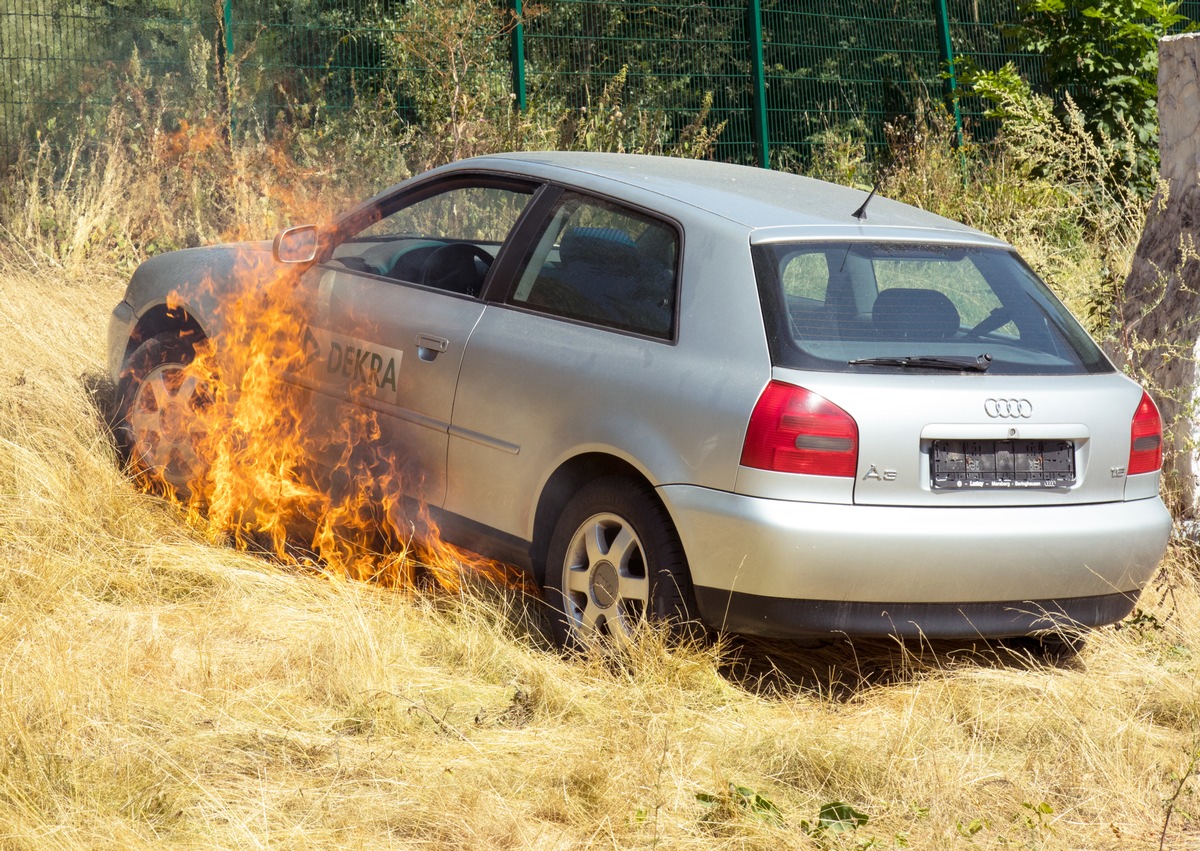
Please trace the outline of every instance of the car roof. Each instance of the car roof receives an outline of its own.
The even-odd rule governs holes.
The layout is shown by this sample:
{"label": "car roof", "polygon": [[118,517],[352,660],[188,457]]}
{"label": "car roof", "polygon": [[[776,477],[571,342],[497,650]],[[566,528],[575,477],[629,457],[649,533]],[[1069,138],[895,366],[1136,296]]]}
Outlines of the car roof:
{"label": "car roof", "polygon": [[877,195],[870,201],[864,221],[853,216],[866,199],[869,192],[785,172],[720,162],[660,156],[610,153],[548,151],[501,153],[462,161],[453,167],[493,168],[579,184],[582,176],[591,188],[606,181],[635,188],[708,212],[753,229],[806,229],[815,227],[832,237],[845,238],[848,227],[858,230],[860,235],[886,236],[879,230],[901,229],[908,232],[935,230],[965,241],[1004,245],[1002,241],[955,221]]}

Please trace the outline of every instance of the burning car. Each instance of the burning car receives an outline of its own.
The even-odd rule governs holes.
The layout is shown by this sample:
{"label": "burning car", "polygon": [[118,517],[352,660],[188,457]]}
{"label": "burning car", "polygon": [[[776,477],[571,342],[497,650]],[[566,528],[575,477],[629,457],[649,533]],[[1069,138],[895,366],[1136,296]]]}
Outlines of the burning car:
{"label": "burning car", "polygon": [[[110,323],[110,369],[119,389],[121,429],[135,466],[181,495],[234,518],[273,516],[281,494],[300,498],[313,551],[338,552],[348,521],[382,523],[404,542],[404,506],[419,504],[445,540],[528,571],[545,591],[560,643],[626,635],[643,618],[760,635],[1010,636],[1112,623],[1129,613],[1164,552],[1172,522],[1158,494],[1163,435],[1157,408],[1141,387],[1122,375],[1008,244],[958,223],[876,196],[797,176],[735,165],[628,155],[518,152],[448,164],[388,189],[325,227],[292,227],[270,243],[190,249],[152,258],[137,269]],[[251,485],[222,491],[220,482],[236,473]]]}

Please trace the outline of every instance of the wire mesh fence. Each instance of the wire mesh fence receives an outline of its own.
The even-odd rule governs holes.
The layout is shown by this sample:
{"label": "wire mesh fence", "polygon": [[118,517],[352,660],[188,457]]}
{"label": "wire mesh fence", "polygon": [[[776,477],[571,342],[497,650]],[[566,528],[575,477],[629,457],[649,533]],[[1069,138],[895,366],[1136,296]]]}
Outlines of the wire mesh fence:
{"label": "wire mesh fence", "polygon": [[[792,156],[801,158],[832,134],[848,135],[873,148],[885,144],[885,125],[909,119],[946,101],[948,58],[964,58],[992,70],[1011,60],[1036,83],[1039,65],[1005,36],[1005,25],[1017,19],[1013,0],[933,0],[925,3],[855,0],[833,13],[796,0],[731,0],[646,2],[611,0],[554,0],[540,4],[473,0],[499,13],[476,18],[476,25],[493,27],[487,38],[495,51],[488,85],[510,87],[514,106],[582,113],[608,95],[625,110],[658,116],[667,134],[679,134],[701,114],[713,126],[724,123],[715,151],[721,159],[765,164]],[[19,146],[47,133],[96,132],[96,119],[117,97],[166,96],[166,81],[175,80],[173,94],[214,90],[232,125],[271,127],[277,120],[319,122],[387,93],[389,105],[406,121],[420,120],[412,104],[423,95],[410,66],[413,52],[397,49],[412,38],[419,12],[439,4],[383,0],[106,0],[100,4],[59,0],[0,0],[0,160],[12,161]],[[991,133],[979,101],[957,100],[966,131],[982,138]],[[447,65],[431,79],[445,81],[453,74],[455,56],[426,54],[424,62]],[[1184,12],[1200,12],[1200,0],[1187,0]]]}
{"label": "wire mesh fence", "polygon": [[23,133],[31,135],[71,124],[82,113],[111,101],[110,80],[126,71],[132,54],[140,53],[148,69],[157,74],[181,70],[187,58],[178,48],[213,31],[213,21],[202,19],[203,3],[158,3],[151,9],[140,9],[117,4],[92,7],[87,4],[71,4],[48,0],[0,0],[0,145],[7,149],[17,144]]}

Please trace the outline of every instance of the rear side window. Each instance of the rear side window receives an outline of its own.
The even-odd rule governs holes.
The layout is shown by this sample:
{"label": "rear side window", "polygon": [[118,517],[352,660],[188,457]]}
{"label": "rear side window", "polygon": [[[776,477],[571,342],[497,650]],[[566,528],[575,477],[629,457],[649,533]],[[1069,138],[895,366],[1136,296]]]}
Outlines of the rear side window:
{"label": "rear side window", "polygon": [[509,303],[574,320],[663,339],[673,338],[676,302],[679,238],[674,226],[610,202],[564,192],[540,236],[525,259],[516,285],[509,297]]}
{"label": "rear side window", "polygon": [[[862,361],[913,358],[940,358],[972,362],[984,355],[990,360],[989,372],[1012,374],[1050,374],[1112,371],[1111,365],[1069,312],[1014,253],[1001,249],[954,246],[856,243],[807,243],[755,245],[755,264],[777,364],[812,369],[847,370],[867,367]],[[889,365],[876,362],[870,369],[887,369]]]}

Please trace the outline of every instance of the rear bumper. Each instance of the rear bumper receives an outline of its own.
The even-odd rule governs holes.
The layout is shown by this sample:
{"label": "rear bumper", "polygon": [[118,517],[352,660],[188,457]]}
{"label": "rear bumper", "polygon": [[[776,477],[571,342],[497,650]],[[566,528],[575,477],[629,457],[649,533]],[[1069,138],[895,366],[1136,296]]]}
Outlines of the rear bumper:
{"label": "rear bumper", "polygon": [[758,498],[690,486],[667,486],[660,489],[683,540],[703,620],[715,627],[757,634],[785,636],[837,631],[860,635],[995,636],[1024,634],[1070,622],[1088,627],[1112,622],[1126,616],[1165,552],[1172,518],[1158,498],[1088,505],[978,508],[941,508],[819,504]]}

